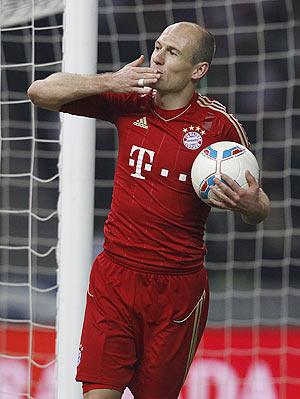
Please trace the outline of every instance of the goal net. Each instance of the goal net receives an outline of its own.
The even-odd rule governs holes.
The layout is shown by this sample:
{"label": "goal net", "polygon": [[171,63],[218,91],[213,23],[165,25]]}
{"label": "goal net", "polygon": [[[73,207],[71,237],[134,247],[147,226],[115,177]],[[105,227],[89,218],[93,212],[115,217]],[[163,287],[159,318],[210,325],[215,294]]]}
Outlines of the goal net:
{"label": "goal net", "polygon": [[41,109],[35,109],[29,101],[26,92],[33,79],[42,79],[50,74],[61,70],[62,60],[62,13],[62,1],[45,2],[21,1],[4,1],[1,4],[1,93],[0,177],[1,181],[0,196],[1,207],[0,216],[0,277],[0,371],[1,379],[0,398],[19,397],[53,398],[54,389],[56,296],[57,286],[56,271],[57,267],[56,254],[58,221],[57,210],[58,188],[59,116]]}
{"label": "goal net", "polygon": [[[195,21],[204,26],[215,35],[217,43],[216,56],[209,73],[199,88],[200,92],[221,102],[241,121],[247,132],[254,152],[262,169],[262,185],[272,200],[272,210],[269,219],[257,226],[245,225],[238,216],[228,212],[214,210],[209,217],[206,237],[208,249],[207,262],[211,291],[211,301],[208,325],[181,395],[181,399],[298,399],[300,395],[300,355],[299,332],[300,282],[300,138],[299,83],[300,49],[300,7],[298,0],[213,0],[207,1],[106,0],[99,2],[98,72],[116,70],[142,53],[149,61],[154,41],[167,24],[184,20]],[[0,398],[20,397],[54,398],[55,387],[54,368],[55,361],[57,266],[56,262],[59,134],[59,115],[35,108],[27,100],[26,91],[32,80],[43,78],[61,69],[63,22],[59,1],[37,2],[33,11],[33,1],[6,1],[1,2],[1,125],[0,148],[1,153],[0,270],[0,373],[1,377]],[[95,254],[101,250],[103,225],[109,209],[113,185],[114,168],[117,151],[117,136],[113,126],[97,120],[95,195]]]}

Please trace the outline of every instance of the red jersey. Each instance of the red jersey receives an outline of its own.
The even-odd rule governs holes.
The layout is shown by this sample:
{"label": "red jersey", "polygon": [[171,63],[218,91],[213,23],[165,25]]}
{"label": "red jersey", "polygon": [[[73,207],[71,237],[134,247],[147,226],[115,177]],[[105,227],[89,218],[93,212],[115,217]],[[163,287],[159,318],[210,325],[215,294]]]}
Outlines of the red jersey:
{"label": "red jersey", "polygon": [[62,112],[108,120],[117,126],[119,137],[119,152],[115,173],[113,194],[111,208],[105,223],[104,232],[105,238],[104,249],[117,260],[139,267],[148,267],[160,271],[189,272],[202,266],[206,250],[203,239],[207,217],[211,208],[199,199],[192,186],[190,174],[193,161],[200,151],[212,143],[225,140],[238,142],[248,147],[247,137],[242,127],[232,115],[227,113],[223,105],[197,93],[194,94],[189,104],[183,108],[171,111],[158,108],[154,103],[155,90],[146,95],[106,93],[81,99],[65,105],[61,108]]}

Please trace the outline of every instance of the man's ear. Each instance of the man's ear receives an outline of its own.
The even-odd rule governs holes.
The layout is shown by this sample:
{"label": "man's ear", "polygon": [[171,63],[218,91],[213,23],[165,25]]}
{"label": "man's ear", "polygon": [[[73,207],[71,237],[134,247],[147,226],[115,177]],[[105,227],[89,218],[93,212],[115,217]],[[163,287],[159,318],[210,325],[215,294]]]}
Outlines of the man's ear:
{"label": "man's ear", "polygon": [[209,66],[208,62],[201,62],[196,65],[192,74],[192,79],[198,80],[202,78],[208,72]]}

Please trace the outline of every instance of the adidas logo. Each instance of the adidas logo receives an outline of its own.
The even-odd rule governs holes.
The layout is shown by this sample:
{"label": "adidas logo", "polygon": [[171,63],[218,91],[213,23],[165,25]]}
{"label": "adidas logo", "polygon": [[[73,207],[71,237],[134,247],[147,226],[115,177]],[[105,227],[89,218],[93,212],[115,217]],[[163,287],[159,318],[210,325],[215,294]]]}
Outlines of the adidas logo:
{"label": "adidas logo", "polygon": [[134,122],[133,121],[133,125],[140,127],[144,129],[148,129],[148,126],[146,117],[142,117],[144,118],[139,119]]}

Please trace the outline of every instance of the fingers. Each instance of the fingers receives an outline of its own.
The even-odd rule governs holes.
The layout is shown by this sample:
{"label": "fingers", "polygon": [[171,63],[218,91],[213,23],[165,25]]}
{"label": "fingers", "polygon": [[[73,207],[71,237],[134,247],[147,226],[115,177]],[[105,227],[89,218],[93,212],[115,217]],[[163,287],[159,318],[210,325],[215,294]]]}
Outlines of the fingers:
{"label": "fingers", "polygon": [[143,64],[144,60],[144,55],[142,55],[137,59],[126,65],[134,66],[135,67]]}
{"label": "fingers", "polygon": [[158,72],[155,68],[147,67],[136,67],[135,71],[138,73],[147,73],[158,74],[160,77],[160,73],[158,73]]}
{"label": "fingers", "polygon": [[[240,198],[239,192],[241,188],[233,179],[226,175],[222,173],[222,180],[216,178],[214,179],[215,185],[210,188],[216,198],[216,200],[223,203],[223,205],[226,204],[226,207],[229,208],[234,207]],[[212,204],[215,206],[217,204]]]}
{"label": "fingers", "polygon": [[112,74],[111,75],[111,86],[110,90],[113,92],[137,92],[141,94],[148,93],[151,89],[148,87],[154,84],[158,81],[161,75],[155,68],[145,67],[140,66],[144,61],[144,57],[142,54],[139,58],[128,64],[118,71]]}
{"label": "fingers", "polygon": [[126,70],[126,74],[127,74],[129,78],[131,78],[133,86],[144,87],[144,86],[148,86],[157,82],[159,79],[161,75],[156,70],[152,68],[142,67],[135,67],[130,70]]}
{"label": "fingers", "polygon": [[237,199],[238,199],[236,194],[229,188],[227,188],[226,192],[223,188],[223,186],[227,186],[222,183],[220,184],[224,185],[220,187],[222,187],[222,189],[217,186],[212,186],[211,189],[212,193],[213,193],[215,198],[211,198],[212,201],[216,201],[216,202],[212,204],[215,206],[227,208],[227,209],[235,206],[236,204]]}
{"label": "fingers", "polygon": [[127,76],[127,80],[128,78],[133,81],[130,83],[134,86],[143,87],[148,86],[157,82],[161,75],[155,68],[147,67],[141,67],[144,61],[144,57],[142,54],[139,58],[128,64],[122,69]]}
{"label": "fingers", "polygon": [[249,187],[254,186],[258,186],[258,183],[254,176],[251,174],[249,170],[246,170],[245,175],[245,177]]}
{"label": "fingers", "polygon": [[134,89],[133,91],[134,91],[140,94],[149,94],[147,93],[151,92],[152,88],[150,87],[145,86],[143,87],[139,87]]}
{"label": "fingers", "polygon": [[[157,74],[158,72],[155,68],[147,67],[140,67],[142,66],[139,66],[143,64],[145,60],[144,55],[141,55],[139,58],[127,64],[127,67],[130,66],[135,68],[135,72],[143,74],[144,73],[148,73]],[[160,77],[160,74],[159,75]]]}
{"label": "fingers", "polygon": [[233,197],[240,188],[240,187],[233,179],[228,176],[224,174],[221,175],[222,180],[218,178],[214,179],[215,184],[212,188],[221,193],[222,193],[228,197]]}
{"label": "fingers", "polygon": [[259,190],[259,186],[256,180],[252,174],[248,170],[245,174],[249,187],[247,188],[243,188],[231,178],[224,174],[221,175],[221,179],[217,178],[214,179],[215,186],[211,186],[211,191],[214,195],[210,198],[209,205],[223,209],[241,212],[248,212],[249,214],[249,209],[256,209],[258,202]]}
{"label": "fingers", "polygon": [[144,62],[144,55],[141,55],[139,58],[126,65],[127,69],[129,67],[134,67],[134,69],[133,69],[136,74],[146,75],[148,76],[139,76],[138,79],[141,78],[158,78],[162,75],[154,68],[148,67],[141,67],[140,64],[141,66]]}
{"label": "fingers", "polygon": [[226,206],[223,202],[218,200],[214,198],[210,198],[208,202],[208,206],[209,205],[213,207],[221,209],[228,210],[228,206],[227,208]]}
{"label": "fingers", "polygon": [[[222,180],[218,179],[215,179],[216,184],[221,187],[224,188],[229,187],[233,190],[237,191],[240,187],[238,183],[226,174],[222,174],[221,177]],[[223,183],[225,182],[226,184]]]}
{"label": "fingers", "polygon": [[142,79],[138,79],[136,82],[136,86],[141,87],[143,87],[148,86],[157,82],[159,78],[154,75],[153,76],[151,79],[150,77]]}

